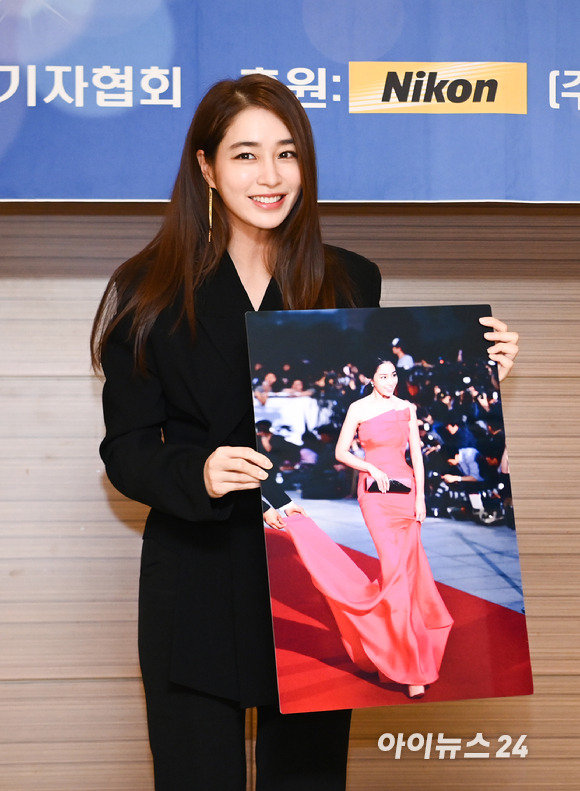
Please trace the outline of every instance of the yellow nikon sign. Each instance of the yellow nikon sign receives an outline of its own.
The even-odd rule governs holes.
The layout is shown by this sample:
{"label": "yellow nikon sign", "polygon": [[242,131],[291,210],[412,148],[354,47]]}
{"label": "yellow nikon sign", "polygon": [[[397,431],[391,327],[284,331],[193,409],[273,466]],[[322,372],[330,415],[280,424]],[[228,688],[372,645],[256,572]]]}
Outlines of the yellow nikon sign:
{"label": "yellow nikon sign", "polygon": [[349,113],[464,113],[527,114],[527,63],[487,62],[349,62]]}

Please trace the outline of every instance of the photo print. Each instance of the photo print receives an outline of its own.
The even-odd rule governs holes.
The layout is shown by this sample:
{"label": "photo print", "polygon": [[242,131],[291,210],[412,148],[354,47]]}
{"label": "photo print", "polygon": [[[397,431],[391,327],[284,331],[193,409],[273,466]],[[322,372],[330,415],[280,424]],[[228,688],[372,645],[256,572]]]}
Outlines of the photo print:
{"label": "photo print", "polygon": [[479,317],[492,314],[489,305],[258,312],[246,314],[258,449],[274,464],[262,492],[280,703],[284,713],[532,694],[532,680],[508,460],[497,368],[488,358]]}

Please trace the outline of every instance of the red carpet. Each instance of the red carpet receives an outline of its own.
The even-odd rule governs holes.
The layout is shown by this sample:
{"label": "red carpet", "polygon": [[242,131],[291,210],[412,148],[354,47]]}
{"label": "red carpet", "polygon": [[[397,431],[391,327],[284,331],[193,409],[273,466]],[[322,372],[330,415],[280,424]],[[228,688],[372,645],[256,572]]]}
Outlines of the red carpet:
{"label": "red carpet", "polygon": [[[351,662],[344,649],[328,606],[299,560],[291,540],[282,532],[266,530],[281,706],[284,713],[341,708],[358,708],[410,703],[400,685],[379,683],[377,675],[363,673]],[[438,681],[429,688],[421,702],[526,695],[533,692],[526,626],[524,615],[442,584],[437,585],[455,622],[447,646]],[[348,548],[347,553],[373,579],[379,572],[378,560]]]}

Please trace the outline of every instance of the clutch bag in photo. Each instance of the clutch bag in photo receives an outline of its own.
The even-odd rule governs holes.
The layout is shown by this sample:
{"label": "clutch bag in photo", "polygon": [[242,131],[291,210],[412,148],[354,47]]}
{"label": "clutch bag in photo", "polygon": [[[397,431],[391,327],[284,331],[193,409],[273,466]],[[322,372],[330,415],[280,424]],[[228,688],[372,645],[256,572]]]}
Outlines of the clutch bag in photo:
{"label": "clutch bag in photo", "polygon": [[[405,481],[406,480],[389,479],[389,489],[383,494],[394,494],[398,493],[405,494],[411,492],[411,480]],[[379,488],[376,480],[370,476],[365,479],[365,490],[370,493],[382,493]]]}

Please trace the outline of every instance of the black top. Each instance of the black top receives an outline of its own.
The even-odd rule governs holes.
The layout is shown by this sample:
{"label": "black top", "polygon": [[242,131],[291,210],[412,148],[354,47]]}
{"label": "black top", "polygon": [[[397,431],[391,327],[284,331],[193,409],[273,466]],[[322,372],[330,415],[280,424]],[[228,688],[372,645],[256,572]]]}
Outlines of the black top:
{"label": "black top", "polygon": [[[234,492],[215,500],[208,496],[202,479],[206,459],[219,445],[255,446],[255,430],[244,316],[253,307],[229,256],[225,255],[215,275],[200,288],[196,297],[196,335],[193,340],[185,320],[174,330],[178,308],[168,308],[159,316],[148,339],[146,351],[147,376],[135,372],[132,347],[128,339],[129,321],[123,322],[113,332],[103,353],[103,367],[106,378],[103,395],[106,435],[100,449],[109,479],[121,493],[151,507],[143,538],[154,538],[180,555],[181,565],[172,660],[172,680],[199,690],[235,700],[244,707],[277,702],[275,665],[260,490]],[[351,278],[357,307],[375,307],[379,305],[381,278],[377,266],[361,256],[335,247],[335,252]],[[270,281],[259,310],[282,310],[281,294],[275,280]]]}

